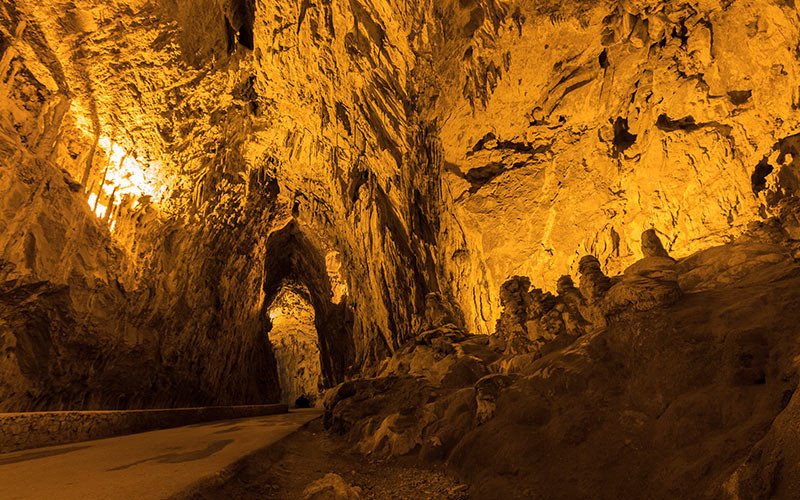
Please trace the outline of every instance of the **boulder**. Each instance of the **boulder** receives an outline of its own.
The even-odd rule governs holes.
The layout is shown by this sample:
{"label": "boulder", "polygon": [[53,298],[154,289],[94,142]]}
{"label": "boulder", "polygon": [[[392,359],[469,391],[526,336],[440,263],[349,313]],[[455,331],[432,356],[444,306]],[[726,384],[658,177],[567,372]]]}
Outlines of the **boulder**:
{"label": "boulder", "polygon": [[598,259],[592,255],[585,255],[579,262],[579,269],[580,277],[579,288],[581,294],[589,304],[599,301],[605,294],[611,285],[611,280],[603,273]]}
{"label": "boulder", "polygon": [[497,399],[501,391],[513,383],[514,378],[508,375],[498,374],[492,374],[484,377],[477,381],[475,385],[476,413],[476,420],[479,425],[484,423],[494,417]]}
{"label": "boulder", "polygon": [[603,308],[605,313],[610,313],[627,310],[645,311],[659,306],[673,303],[683,295],[678,282],[678,276],[675,261],[668,257],[651,256],[638,261],[626,269],[621,279],[610,288],[605,298]]}

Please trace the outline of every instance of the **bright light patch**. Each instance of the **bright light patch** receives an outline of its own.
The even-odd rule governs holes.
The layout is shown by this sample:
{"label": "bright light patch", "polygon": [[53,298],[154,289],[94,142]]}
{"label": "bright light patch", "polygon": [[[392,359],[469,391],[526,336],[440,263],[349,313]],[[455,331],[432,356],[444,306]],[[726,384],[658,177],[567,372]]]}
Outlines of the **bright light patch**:
{"label": "bright light patch", "polygon": [[274,320],[281,316],[282,312],[281,308],[277,307],[269,311],[269,316],[271,320]]}
{"label": "bright light patch", "polygon": [[97,217],[100,218],[104,217],[107,207],[101,203],[97,203],[96,210],[95,207],[95,203],[97,199],[97,195],[94,193],[90,193],[88,200],[88,204],[91,209],[93,209]]}
{"label": "bright light patch", "polygon": [[[96,193],[91,193],[88,199],[88,203],[98,217],[104,217],[110,196],[114,195],[114,205],[118,206],[126,195],[132,196],[134,202],[133,206],[138,205],[138,200],[143,196],[150,196],[152,201],[156,203],[160,202],[167,193],[168,184],[162,175],[165,169],[157,162],[139,163],[132,152],[126,151],[121,145],[114,142],[107,136],[101,136],[98,143],[99,147],[107,154],[109,162],[102,188],[101,203],[98,203],[95,210]],[[117,224],[112,223],[112,230]]]}
{"label": "bright light patch", "polygon": [[166,185],[160,175],[162,170],[161,165],[154,162],[144,165],[138,162],[134,157],[133,152],[128,153],[118,144],[111,141],[109,137],[104,136],[99,139],[99,144],[108,154],[110,163],[103,189],[109,196],[116,186],[116,195],[131,194],[137,198],[143,195],[149,195],[156,201],[160,200],[165,193]]}

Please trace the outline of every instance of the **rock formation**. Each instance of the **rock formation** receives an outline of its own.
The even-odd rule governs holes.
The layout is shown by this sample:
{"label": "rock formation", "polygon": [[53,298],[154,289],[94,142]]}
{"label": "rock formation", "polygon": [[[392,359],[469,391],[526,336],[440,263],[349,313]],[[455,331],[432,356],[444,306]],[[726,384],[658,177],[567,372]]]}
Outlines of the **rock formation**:
{"label": "rock formation", "polygon": [[[0,5],[0,411],[163,407],[274,402],[319,389],[330,430],[346,433],[359,452],[442,461],[471,484],[475,498],[600,498],[675,497],[791,498],[799,476],[796,432],[797,263],[800,259],[800,65],[800,7],[793,1],[750,0],[458,1],[363,0],[313,2],[306,0],[9,0]],[[303,296],[285,311],[299,327],[289,336],[269,316],[289,287]]]}
{"label": "rock formation", "polygon": [[[482,335],[438,336],[450,346],[436,349],[435,363],[422,361],[429,353],[414,344],[395,353],[378,377],[341,384],[325,397],[326,423],[332,431],[344,433],[358,451],[380,456],[416,454],[423,460],[445,461],[451,471],[472,484],[471,498],[791,498],[798,477],[797,438],[791,418],[797,401],[797,315],[778,313],[799,310],[800,265],[791,255],[792,239],[766,245],[762,227],[723,247],[713,247],[676,262],[664,257],[647,257],[633,264],[598,301],[605,317],[578,335],[560,331],[549,344],[521,343],[499,342]],[[498,335],[527,335],[522,325],[540,291],[529,287],[529,279],[516,276],[500,289],[506,307],[498,324]],[[477,362],[473,377],[453,376],[457,365]],[[426,368],[448,366],[446,376],[431,377]],[[736,281],[717,282],[715,276],[736,270]],[[560,291],[575,293],[564,276],[559,281]],[[775,257],[739,260],[743,254]],[[591,270],[597,260],[584,259]],[[712,260],[715,272],[704,273]],[[685,278],[703,275],[699,282]],[[683,291],[673,284],[685,283]]]}

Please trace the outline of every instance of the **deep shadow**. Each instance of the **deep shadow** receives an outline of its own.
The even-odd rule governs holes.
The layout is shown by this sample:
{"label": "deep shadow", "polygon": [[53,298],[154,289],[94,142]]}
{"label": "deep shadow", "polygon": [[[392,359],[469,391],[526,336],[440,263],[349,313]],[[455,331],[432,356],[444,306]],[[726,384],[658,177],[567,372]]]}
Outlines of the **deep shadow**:
{"label": "deep shadow", "polygon": [[34,451],[21,454],[22,455],[0,458],[0,466],[32,460],[65,454],[92,447],[88,445],[82,446],[74,446],[66,448],[47,450]]}

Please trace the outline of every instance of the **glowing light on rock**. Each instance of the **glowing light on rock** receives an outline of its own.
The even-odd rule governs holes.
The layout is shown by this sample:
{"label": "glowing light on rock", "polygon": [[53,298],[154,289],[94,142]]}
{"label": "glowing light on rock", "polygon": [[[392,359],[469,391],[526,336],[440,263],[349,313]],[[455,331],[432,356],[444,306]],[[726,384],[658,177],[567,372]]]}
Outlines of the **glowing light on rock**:
{"label": "glowing light on rock", "polygon": [[161,165],[156,162],[150,162],[146,166],[136,160],[135,152],[129,152],[106,136],[102,136],[98,145],[107,152],[110,164],[103,188],[107,195],[111,194],[116,186],[116,195],[131,194],[137,198],[143,195],[150,195],[154,201],[162,198],[166,190],[166,185],[160,174],[162,170]]}
{"label": "glowing light on rock", "polygon": [[326,266],[328,275],[331,283],[333,295],[332,301],[337,304],[341,302],[342,298],[348,294],[348,289],[342,275],[341,268],[342,266],[340,253],[335,251],[327,252],[326,259]]}
{"label": "glowing light on rock", "polygon": [[277,307],[269,311],[269,315],[270,319],[274,321],[275,320],[281,316],[282,312],[281,308]]}
{"label": "glowing light on rock", "polygon": [[[94,209],[94,213],[99,217],[103,217],[105,214],[107,208],[104,204],[97,202],[97,193],[91,193],[88,198],[88,204],[90,209]],[[96,203],[96,208],[94,207]]]}
{"label": "glowing light on rock", "polygon": [[[108,159],[107,169],[104,173],[104,178],[101,190],[100,202],[97,201],[98,193],[90,193],[87,200],[90,207],[98,217],[102,218],[106,216],[106,211],[112,195],[114,207],[118,206],[127,195],[132,198],[134,207],[138,205],[138,200],[144,196],[149,196],[152,201],[157,203],[163,199],[168,190],[168,183],[163,177],[164,168],[159,162],[151,161],[145,164],[136,159],[137,155],[132,151],[128,151],[107,136],[101,136],[98,143],[99,147],[106,152]],[[112,230],[116,226],[116,222],[112,221],[110,226]]]}

